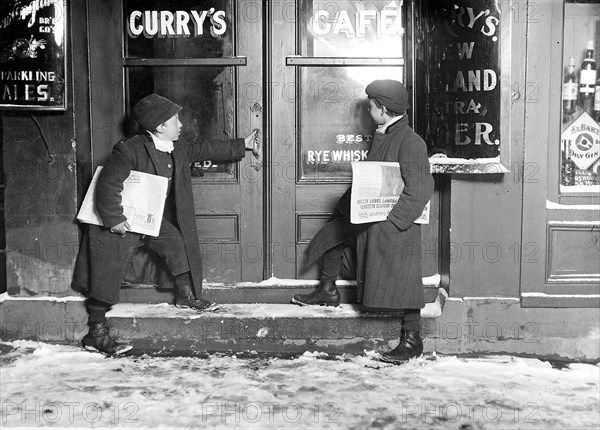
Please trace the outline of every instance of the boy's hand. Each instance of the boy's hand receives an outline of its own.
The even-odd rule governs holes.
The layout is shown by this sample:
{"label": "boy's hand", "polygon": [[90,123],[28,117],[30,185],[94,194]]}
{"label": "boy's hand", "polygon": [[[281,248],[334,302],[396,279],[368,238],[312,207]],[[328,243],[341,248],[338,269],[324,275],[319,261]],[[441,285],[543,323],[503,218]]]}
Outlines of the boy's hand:
{"label": "boy's hand", "polygon": [[253,154],[258,157],[259,142],[258,137],[259,129],[254,129],[251,134],[246,137],[245,138],[245,148],[248,150],[252,150]]}
{"label": "boy's hand", "polygon": [[131,229],[130,224],[126,221],[123,222],[111,228],[110,227],[110,232],[113,233],[121,235],[121,237],[124,237],[127,231]]}

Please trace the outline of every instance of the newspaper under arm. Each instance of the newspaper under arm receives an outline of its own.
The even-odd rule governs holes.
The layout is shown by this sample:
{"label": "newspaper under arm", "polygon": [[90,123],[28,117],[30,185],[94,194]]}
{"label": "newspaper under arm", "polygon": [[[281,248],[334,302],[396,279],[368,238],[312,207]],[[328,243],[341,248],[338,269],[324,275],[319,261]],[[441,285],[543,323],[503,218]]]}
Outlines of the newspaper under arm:
{"label": "newspaper under arm", "polygon": [[[166,195],[168,187],[168,178],[137,171],[131,171],[130,175],[124,182],[121,194],[123,211],[132,232],[156,237],[159,233],[164,209]],[[96,170],[77,216],[78,220],[83,223],[103,225],[95,204],[95,194],[97,182],[103,166],[99,166]]]}
{"label": "newspaper under arm", "polygon": [[[403,190],[405,185],[402,179],[399,164],[394,162],[377,162],[363,161],[352,163],[353,178],[351,196],[351,223],[356,224],[384,221],[397,202]],[[418,224],[429,224],[430,202],[428,202],[422,213],[414,222]]]}

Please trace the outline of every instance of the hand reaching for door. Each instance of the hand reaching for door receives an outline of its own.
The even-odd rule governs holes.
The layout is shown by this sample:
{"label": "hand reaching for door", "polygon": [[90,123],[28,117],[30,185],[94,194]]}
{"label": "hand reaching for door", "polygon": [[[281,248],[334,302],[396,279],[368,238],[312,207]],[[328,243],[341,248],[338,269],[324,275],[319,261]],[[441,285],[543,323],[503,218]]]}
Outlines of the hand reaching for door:
{"label": "hand reaching for door", "polygon": [[258,156],[259,155],[259,151],[260,145],[258,136],[259,134],[259,130],[258,128],[253,130],[251,134],[246,137],[245,138],[245,148],[248,150],[252,150],[254,156]]}

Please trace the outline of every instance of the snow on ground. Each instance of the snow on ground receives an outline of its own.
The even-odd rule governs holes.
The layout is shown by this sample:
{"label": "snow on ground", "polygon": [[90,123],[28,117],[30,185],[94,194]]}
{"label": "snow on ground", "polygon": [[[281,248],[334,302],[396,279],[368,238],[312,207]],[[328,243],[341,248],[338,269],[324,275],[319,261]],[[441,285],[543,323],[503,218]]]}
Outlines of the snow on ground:
{"label": "snow on ground", "polygon": [[243,358],[218,354],[208,355],[204,358],[131,356],[112,358],[84,351],[75,346],[57,345],[26,341],[0,342],[0,379],[1,427],[104,428],[317,428],[360,429],[364,428],[417,429],[599,429],[599,398],[600,366],[588,364],[570,364],[560,369],[536,359],[501,356],[474,358],[432,355],[414,360],[402,366],[395,366],[376,361],[377,353],[367,352],[363,355],[330,357],[325,354],[308,352],[299,357],[288,359],[250,354]]}

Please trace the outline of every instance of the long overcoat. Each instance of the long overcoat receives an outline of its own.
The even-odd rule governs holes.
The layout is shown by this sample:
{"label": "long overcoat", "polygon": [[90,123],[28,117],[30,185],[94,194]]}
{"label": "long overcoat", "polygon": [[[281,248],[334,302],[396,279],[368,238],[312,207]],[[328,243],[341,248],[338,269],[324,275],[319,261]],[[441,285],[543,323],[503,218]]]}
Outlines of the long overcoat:
{"label": "long overcoat", "polygon": [[405,187],[396,204],[385,221],[367,224],[352,225],[349,221],[350,190],[343,195],[337,206],[338,216],[325,225],[314,237],[307,250],[307,264],[315,262],[329,249],[335,246],[352,242],[356,245],[356,261],[346,264],[346,268],[355,272],[357,283],[357,300],[368,307],[390,309],[421,309],[424,305],[421,263],[421,238],[420,225],[413,223],[421,214],[433,191],[434,183],[431,173],[425,142],[408,126],[408,119],[405,117],[387,128],[385,133],[376,132],[368,156],[368,161],[399,162]]}
{"label": "long overcoat", "polygon": [[368,161],[398,162],[405,186],[398,200],[385,221],[374,223],[358,234],[357,245],[357,286],[358,296],[365,306],[376,308],[401,309],[421,309],[424,305],[421,263],[421,226],[413,223],[421,214],[433,192],[434,186],[425,142],[409,127],[407,116],[387,128],[385,133],[376,132],[368,156]]}
{"label": "long overcoat", "polygon": [[[74,288],[83,291],[87,290],[90,297],[112,304],[117,303],[120,284],[125,274],[128,256],[122,254],[141,238],[141,235],[129,232],[123,237],[117,234],[110,233],[109,228],[126,220],[121,203],[121,194],[124,181],[132,170],[153,174],[157,174],[158,161],[153,141],[147,133],[127,139],[116,144],[102,171],[98,181],[96,195],[96,205],[105,227],[89,225],[80,248],[74,275]],[[244,139],[206,141],[191,144],[183,140],[176,141],[173,153],[173,172],[171,188],[174,194],[176,219],[183,239],[196,295],[199,298],[202,290],[202,262],[196,226],[190,167],[192,162],[208,160],[217,161],[234,161],[244,157],[245,151]]]}

